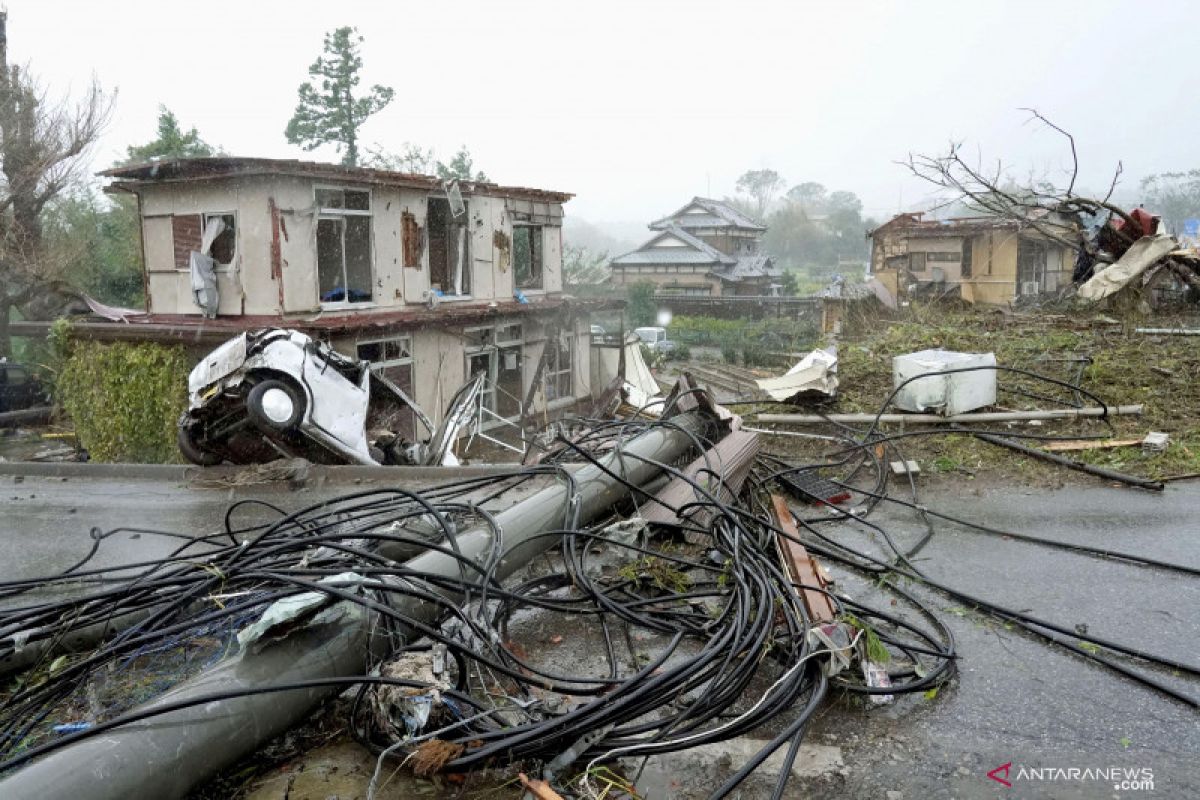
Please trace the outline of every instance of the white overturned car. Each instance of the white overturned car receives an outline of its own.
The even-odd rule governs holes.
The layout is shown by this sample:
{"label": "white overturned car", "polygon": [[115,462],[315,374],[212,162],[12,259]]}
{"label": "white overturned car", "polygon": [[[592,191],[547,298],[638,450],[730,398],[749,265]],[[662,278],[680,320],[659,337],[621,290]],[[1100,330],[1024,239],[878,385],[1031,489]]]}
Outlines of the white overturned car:
{"label": "white overturned car", "polygon": [[[435,464],[458,463],[450,450],[459,429],[469,421],[479,397],[478,379],[461,388],[441,425],[435,430],[426,415],[394,384],[370,370],[370,363],[346,357],[298,330],[268,329],[239,335],[217,348],[199,363],[189,375],[189,407],[179,422],[178,442],[182,455],[194,464],[211,465],[226,461],[237,463],[259,463],[283,457],[302,456],[318,463],[386,464]],[[410,407],[432,437],[426,442],[407,442],[393,435],[368,442],[369,421],[382,409],[399,405]]]}

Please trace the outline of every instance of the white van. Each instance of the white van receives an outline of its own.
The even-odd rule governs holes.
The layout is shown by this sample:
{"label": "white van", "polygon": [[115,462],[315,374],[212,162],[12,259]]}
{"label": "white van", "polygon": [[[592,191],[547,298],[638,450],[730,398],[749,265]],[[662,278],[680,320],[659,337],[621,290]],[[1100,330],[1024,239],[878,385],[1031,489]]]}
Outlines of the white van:
{"label": "white van", "polygon": [[646,346],[655,351],[669,352],[675,348],[675,343],[667,338],[667,333],[665,328],[661,327],[641,327],[635,329],[634,332]]}

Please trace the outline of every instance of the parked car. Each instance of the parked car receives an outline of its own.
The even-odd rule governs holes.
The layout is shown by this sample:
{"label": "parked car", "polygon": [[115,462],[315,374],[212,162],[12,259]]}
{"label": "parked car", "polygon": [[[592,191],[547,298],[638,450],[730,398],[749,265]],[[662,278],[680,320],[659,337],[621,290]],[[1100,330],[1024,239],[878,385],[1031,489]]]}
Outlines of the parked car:
{"label": "parked car", "polygon": [[641,327],[635,329],[634,332],[648,348],[655,352],[668,353],[673,351],[676,347],[676,343],[668,339],[666,329],[662,327]]}
{"label": "parked car", "polygon": [[48,401],[47,393],[41,384],[27,367],[0,359],[0,413],[21,410],[41,405],[45,405]]}
{"label": "parked car", "polygon": [[[395,384],[371,370],[369,362],[351,358],[297,330],[268,329],[239,335],[217,348],[198,364],[189,375],[189,407],[180,420],[177,441],[186,460],[203,466],[222,462],[255,463],[299,455],[318,463],[387,464],[457,464],[451,448],[459,429],[471,421],[471,410],[478,402],[481,384],[477,378],[460,389],[440,426],[436,430],[422,410]],[[408,442],[397,436],[382,437],[371,443],[366,435],[373,418],[382,417],[399,404],[410,408],[431,436],[425,442]]]}

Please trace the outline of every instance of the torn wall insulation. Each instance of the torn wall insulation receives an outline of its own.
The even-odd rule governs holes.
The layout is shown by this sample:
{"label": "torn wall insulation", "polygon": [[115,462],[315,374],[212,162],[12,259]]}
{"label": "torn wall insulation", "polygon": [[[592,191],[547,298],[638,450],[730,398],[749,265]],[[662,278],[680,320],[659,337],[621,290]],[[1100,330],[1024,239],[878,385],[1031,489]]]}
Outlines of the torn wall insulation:
{"label": "torn wall insulation", "polygon": [[[625,386],[630,404],[640,408],[655,399],[661,397],[661,392],[658,384],[642,356],[640,339],[624,344],[625,372],[624,376]],[[621,349],[616,347],[595,347],[592,351],[592,357],[598,373],[598,380],[593,381],[593,386],[608,386],[620,373]]]}
{"label": "torn wall insulation", "polygon": [[1141,237],[1123,254],[1119,260],[1096,274],[1079,288],[1077,296],[1093,302],[1097,302],[1113,294],[1132,282],[1141,275],[1150,267],[1179,246],[1172,237],[1166,234]]}
{"label": "torn wall insulation", "polygon": [[200,252],[192,251],[189,257],[189,267],[191,278],[191,287],[196,305],[202,309],[205,318],[216,318],[219,302],[219,297],[215,269],[216,263],[210,254],[213,243],[226,227],[223,221],[220,217],[212,217],[205,227],[201,239]]}

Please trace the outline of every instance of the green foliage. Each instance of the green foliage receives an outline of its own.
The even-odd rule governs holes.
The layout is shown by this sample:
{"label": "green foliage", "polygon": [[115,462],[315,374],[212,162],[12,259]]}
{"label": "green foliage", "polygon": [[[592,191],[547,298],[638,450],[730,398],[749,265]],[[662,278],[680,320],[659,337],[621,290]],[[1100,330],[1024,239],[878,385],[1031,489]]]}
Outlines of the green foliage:
{"label": "green foliage", "polygon": [[[668,338],[684,344],[722,348],[722,352],[751,350],[755,353],[780,352],[793,352],[810,348],[819,336],[815,321],[801,321],[777,318],[758,320],[727,320],[714,318],[679,315],[673,318],[668,328]],[[726,356],[726,361],[733,363],[737,360]],[[751,360],[760,360],[757,355],[753,355]]]}
{"label": "green foliage", "polygon": [[56,388],[57,397],[74,424],[77,436],[93,461],[110,462],[159,463],[178,461],[175,426],[186,405],[187,377],[190,365],[182,347],[143,343],[118,343],[75,342],[58,377]]}
{"label": "green foliage", "polygon": [[688,361],[691,357],[691,351],[687,344],[677,344],[675,348],[665,354],[665,360],[672,361]]}
{"label": "green foliage", "polygon": [[1140,186],[1146,207],[1153,213],[1161,215],[1169,232],[1178,235],[1182,233],[1184,219],[1200,217],[1200,169],[1193,169],[1186,172],[1175,172],[1151,175],[1143,179]]}
{"label": "green foliage", "polygon": [[157,139],[142,145],[132,145],[127,148],[126,164],[141,163],[155,159],[171,159],[206,157],[217,155],[217,149],[202,140],[195,125],[185,132],[182,128],[176,115],[164,105],[160,105],[157,126]]}
{"label": "green foliage", "polygon": [[645,281],[627,284],[627,304],[626,308],[630,328],[653,326],[656,320],[657,308],[654,298],[656,287],[652,282]]}
{"label": "green foliage", "polygon": [[142,307],[143,303],[143,282],[138,213],[135,199],[123,196],[106,203],[89,188],[57,200],[46,208],[43,217],[43,227],[47,251],[53,252],[61,262],[63,274],[69,283],[106,303],[124,306]]}
{"label": "green foliage", "polygon": [[473,160],[466,146],[462,145],[448,163],[438,161],[436,166],[437,176],[444,180],[458,179],[466,181],[487,182],[490,178],[483,172],[474,170]]}
{"label": "green foliage", "polygon": [[298,90],[298,102],[293,116],[285,130],[287,141],[309,151],[325,144],[335,144],[339,153],[344,152],[342,164],[353,166],[358,164],[358,130],[370,116],[386,107],[394,97],[393,88],[377,85],[372,87],[366,96],[355,98],[354,93],[359,83],[362,64],[358,46],[364,41],[353,27],[341,27],[325,35],[324,52],[309,68],[309,76],[315,80],[303,83]]}
{"label": "green foliage", "polygon": [[769,207],[772,201],[785,184],[783,178],[775,171],[770,169],[748,170],[739,177],[736,183],[736,190],[750,197],[753,204],[753,216],[758,219],[762,219]]}

